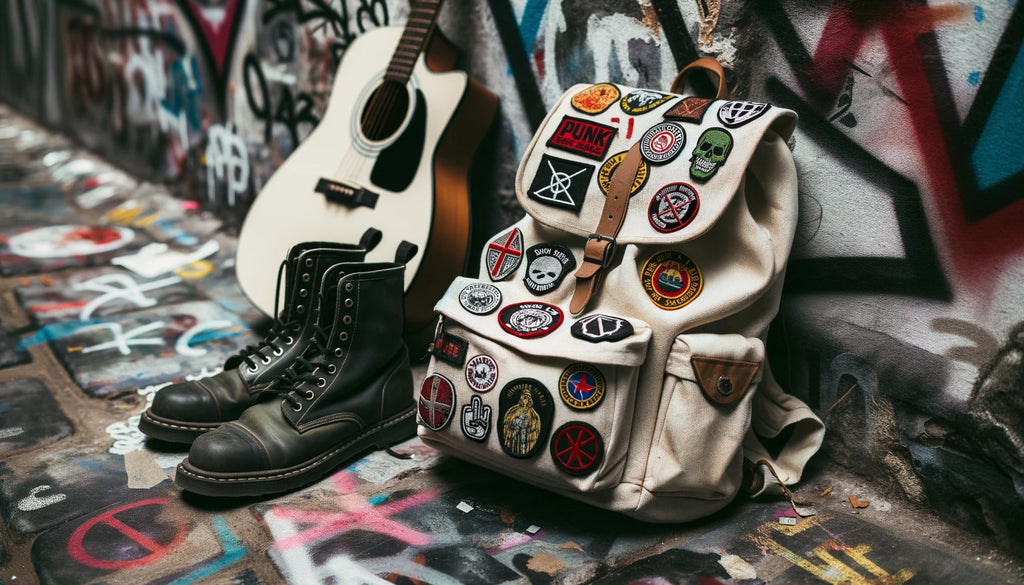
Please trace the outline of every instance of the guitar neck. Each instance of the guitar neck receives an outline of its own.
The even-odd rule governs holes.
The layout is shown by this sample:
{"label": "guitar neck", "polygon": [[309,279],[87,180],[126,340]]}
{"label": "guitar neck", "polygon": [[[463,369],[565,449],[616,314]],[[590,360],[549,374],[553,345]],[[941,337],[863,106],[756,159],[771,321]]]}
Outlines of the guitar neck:
{"label": "guitar neck", "polygon": [[400,41],[385,74],[385,79],[403,84],[407,82],[417,61],[432,33],[443,0],[420,0],[413,3],[408,20]]}

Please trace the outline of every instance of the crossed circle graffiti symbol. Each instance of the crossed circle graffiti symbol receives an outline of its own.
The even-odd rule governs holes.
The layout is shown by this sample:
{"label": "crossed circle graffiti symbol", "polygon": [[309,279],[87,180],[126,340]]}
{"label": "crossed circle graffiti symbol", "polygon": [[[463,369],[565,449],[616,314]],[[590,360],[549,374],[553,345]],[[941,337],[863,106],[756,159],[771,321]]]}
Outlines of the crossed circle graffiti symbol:
{"label": "crossed circle graffiti symbol", "polygon": [[[167,544],[158,543],[148,536],[117,518],[117,514],[136,508],[148,506],[161,506],[170,502],[169,498],[154,498],[128,504],[98,515],[85,522],[74,531],[67,545],[68,552],[79,563],[98,569],[115,570],[142,566],[155,561],[169,553],[184,540],[187,530],[187,524],[185,518],[180,518],[177,525],[174,538]],[[85,550],[84,541],[87,534],[98,524],[103,524],[116,531],[150,553],[134,559],[113,560],[97,558]]]}

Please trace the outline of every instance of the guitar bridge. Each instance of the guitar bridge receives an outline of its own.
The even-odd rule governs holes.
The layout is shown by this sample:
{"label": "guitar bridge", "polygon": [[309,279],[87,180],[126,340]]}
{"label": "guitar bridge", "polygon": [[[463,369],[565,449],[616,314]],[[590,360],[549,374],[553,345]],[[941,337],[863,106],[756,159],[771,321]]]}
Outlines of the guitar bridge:
{"label": "guitar bridge", "polygon": [[355,187],[338,181],[322,178],[318,182],[315,191],[324,195],[329,202],[344,205],[347,207],[352,208],[363,206],[371,208],[375,208],[379,195],[362,187]]}

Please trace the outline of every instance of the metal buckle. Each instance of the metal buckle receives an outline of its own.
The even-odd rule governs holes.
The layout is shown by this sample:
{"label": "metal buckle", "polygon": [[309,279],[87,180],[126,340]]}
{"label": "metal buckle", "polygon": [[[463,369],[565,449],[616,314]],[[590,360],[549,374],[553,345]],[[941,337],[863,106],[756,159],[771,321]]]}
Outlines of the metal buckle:
{"label": "metal buckle", "polygon": [[[588,240],[603,240],[610,243],[605,247],[603,256],[599,264],[600,264],[602,268],[607,268],[613,261],[617,246],[616,238],[601,234],[593,233],[588,236]],[[584,260],[589,262],[598,263],[585,256],[584,255]]]}

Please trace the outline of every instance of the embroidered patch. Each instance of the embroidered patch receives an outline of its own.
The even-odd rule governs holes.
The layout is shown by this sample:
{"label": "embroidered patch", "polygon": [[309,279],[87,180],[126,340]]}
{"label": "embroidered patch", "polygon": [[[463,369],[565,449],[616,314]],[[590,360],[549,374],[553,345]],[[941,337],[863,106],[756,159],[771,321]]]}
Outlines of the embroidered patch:
{"label": "embroidered patch", "polygon": [[[610,186],[612,174],[628,153],[624,151],[611,156],[601,167],[598,174],[598,184],[604,194],[607,194]],[[649,174],[649,169],[648,164],[642,159],[630,191],[631,196],[640,190],[646,182]]]}
{"label": "embroidered patch", "polygon": [[499,235],[488,243],[486,262],[490,278],[494,281],[502,280],[515,271],[519,266],[523,253],[523,239],[521,231],[514,226],[508,233]]}
{"label": "embroidered patch", "polygon": [[733,140],[729,132],[721,128],[712,128],[703,132],[694,149],[691,158],[690,176],[696,180],[705,181],[712,177],[725,162],[732,148]]}
{"label": "embroidered patch", "polygon": [[578,213],[584,202],[588,185],[595,169],[594,165],[554,157],[544,154],[542,158],[540,165],[528,191],[529,198],[549,205],[571,209]]}
{"label": "embroidered patch", "polygon": [[757,118],[762,115],[770,108],[771,104],[738,100],[727,102],[721,106],[718,112],[718,118],[725,125],[729,127],[735,127],[743,125]]}
{"label": "embroidered patch", "polygon": [[598,160],[602,159],[616,131],[616,128],[569,116],[565,116],[546,145]]}
{"label": "embroidered patch", "polygon": [[554,461],[559,468],[567,473],[580,476],[587,475],[596,469],[603,462],[604,452],[603,440],[595,427],[578,420],[561,425],[554,433],[550,445],[550,453]]}
{"label": "embroidered patch", "polygon": [[596,367],[582,363],[576,363],[567,367],[563,372],[560,378],[558,387],[561,398],[569,407],[578,410],[587,410],[597,406],[605,395],[606,385],[604,377]]}
{"label": "embroidered patch", "polygon": [[564,246],[547,244],[537,244],[526,251],[527,267],[524,284],[534,295],[543,295],[558,287],[566,276],[576,267],[576,261],[570,250]]}
{"label": "embroidered patch", "polygon": [[485,441],[490,431],[490,425],[492,408],[483,404],[481,397],[474,394],[470,400],[470,404],[462,407],[461,425],[462,430],[466,437],[478,441]]}
{"label": "embroidered patch", "polygon": [[594,343],[605,341],[616,341],[631,336],[634,332],[633,327],[629,321],[618,317],[601,314],[594,314],[577,320],[571,327],[571,333],[574,337]]}
{"label": "embroidered patch", "polygon": [[456,367],[461,367],[464,363],[468,346],[468,341],[460,337],[442,332],[434,341],[430,353],[440,360]]}
{"label": "embroidered patch", "polygon": [[504,452],[513,457],[520,458],[530,458],[542,449],[550,433],[554,410],[554,403],[550,394],[538,380],[527,378],[519,378],[508,383],[501,391],[499,398],[499,418],[501,426],[500,444]]}
{"label": "embroidered patch", "polygon": [[454,386],[450,380],[439,374],[434,374],[427,377],[422,384],[418,399],[418,411],[421,424],[434,431],[438,431],[444,428],[450,420],[455,409],[456,397]]}
{"label": "embroidered patch", "polygon": [[664,118],[680,119],[689,122],[700,124],[709,105],[713,103],[714,99],[696,97],[690,96],[683,99],[664,114]]}
{"label": "embroidered patch", "polygon": [[686,139],[685,132],[682,126],[673,122],[662,122],[651,127],[642,137],[640,143],[641,154],[646,161],[656,165],[665,164],[676,158],[685,144]]}
{"label": "embroidered patch", "polygon": [[500,290],[496,287],[488,283],[472,283],[463,288],[459,294],[459,301],[463,308],[469,312],[478,315],[485,315],[490,313],[496,309],[501,303],[502,297]]}
{"label": "embroidered patch", "polygon": [[691,185],[684,183],[671,183],[661,188],[651,200],[648,211],[649,221],[656,230],[667,233],[676,231],[688,225],[696,216],[699,206],[699,198],[697,192]]}
{"label": "embroidered patch", "polygon": [[605,110],[620,97],[620,92],[617,87],[609,83],[602,83],[594,85],[579,92],[572,97],[570,102],[573,108],[581,112],[589,114],[598,114]]}
{"label": "embroidered patch", "polygon": [[620,107],[625,113],[632,114],[641,114],[654,109],[670,100],[675,96],[645,89],[639,89],[631,92],[620,100]]}
{"label": "embroidered patch", "polygon": [[481,392],[486,392],[491,390],[495,386],[498,376],[498,366],[495,360],[491,356],[485,355],[478,355],[469,360],[466,369],[466,378],[469,385],[472,389]]}
{"label": "embroidered patch", "polygon": [[499,323],[505,331],[518,337],[527,338],[544,336],[555,330],[561,323],[563,319],[563,313],[558,307],[546,303],[534,302],[525,302],[505,306],[499,313]]}
{"label": "embroidered patch", "polygon": [[681,308],[693,301],[701,292],[703,284],[702,275],[697,265],[689,256],[674,250],[666,250],[657,253],[647,260],[641,272],[641,277],[644,288],[652,302],[663,309],[674,310]]}

